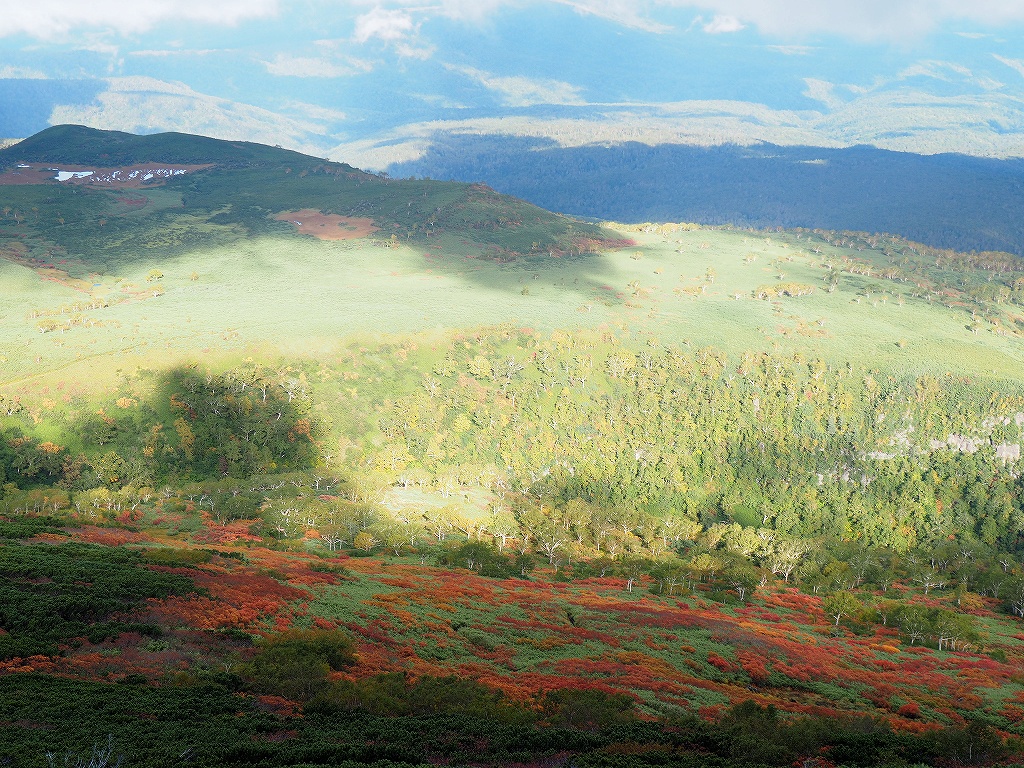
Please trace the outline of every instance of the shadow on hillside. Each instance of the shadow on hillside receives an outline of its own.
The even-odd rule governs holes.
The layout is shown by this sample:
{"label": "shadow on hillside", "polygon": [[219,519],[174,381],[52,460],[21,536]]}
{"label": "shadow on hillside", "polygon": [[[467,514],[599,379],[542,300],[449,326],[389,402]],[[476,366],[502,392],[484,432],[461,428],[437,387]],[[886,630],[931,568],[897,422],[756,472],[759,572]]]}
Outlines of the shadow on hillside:
{"label": "shadow on hillside", "polygon": [[415,244],[412,248],[422,257],[422,271],[457,278],[473,286],[495,291],[518,293],[528,296],[554,288],[579,294],[581,300],[617,301],[612,285],[616,282],[616,271],[608,252],[592,252],[568,255],[527,255],[503,261],[490,260],[483,254],[451,252],[443,248],[430,248]]}

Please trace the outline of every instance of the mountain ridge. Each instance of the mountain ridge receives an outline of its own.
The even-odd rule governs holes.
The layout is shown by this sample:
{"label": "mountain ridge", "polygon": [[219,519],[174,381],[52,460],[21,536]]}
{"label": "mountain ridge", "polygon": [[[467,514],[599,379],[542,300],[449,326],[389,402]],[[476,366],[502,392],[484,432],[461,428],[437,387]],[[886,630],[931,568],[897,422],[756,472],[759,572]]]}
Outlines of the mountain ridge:
{"label": "mountain ridge", "polygon": [[387,170],[396,176],[415,175],[458,180],[481,179],[498,190],[563,213],[622,222],[679,221],[758,228],[781,227],[893,233],[935,247],[967,251],[1000,250],[1024,256],[1024,162],[946,154],[925,156],[862,145],[844,148],[763,144],[704,147],[681,144],[650,145],[637,142],[567,147],[541,139],[453,134],[436,139],[420,160],[389,165]]}
{"label": "mountain ridge", "polygon": [[38,162],[127,165],[144,162],[189,163],[215,163],[222,166],[287,162],[309,165],[328,163],[354,171],[353,167],[343,163],[335,163],[291,150],[245,141],[234,141],[178,132],[167,132],[143,135],[111,130],[102,130],[80,125],[56,125],[30,136],[9,147],[0,150],[0,165],[22,162]]}
{"label": "mountain ridge", "polygon": [[[240,244],[251,237],[288,235],[297,224],[291,214],[306,211],[316,218],[315,234],[350,239],[356,229],[367,229],[374,241],[393,247],[406,243],[435,248],[473,250],[466,257],[501,262],[593,253],[596,248],[629,245],[627,240],[601,226],[550,212],[480,184],[419,179],[393,179],[278,147],[175,133],[140,136],[73,125],[51,127],[0,153],[0,166],[8,166],[0,181],[6,210],[0,234],[0,252],[14,248],[21,263],[63,261],[72,277],[79,278],[91,272],[115,273],[130,260],[161,259],[217,245]],[[168,173],[153,164],[177,166]],[[65,173],[51,173],[60,164]]]}

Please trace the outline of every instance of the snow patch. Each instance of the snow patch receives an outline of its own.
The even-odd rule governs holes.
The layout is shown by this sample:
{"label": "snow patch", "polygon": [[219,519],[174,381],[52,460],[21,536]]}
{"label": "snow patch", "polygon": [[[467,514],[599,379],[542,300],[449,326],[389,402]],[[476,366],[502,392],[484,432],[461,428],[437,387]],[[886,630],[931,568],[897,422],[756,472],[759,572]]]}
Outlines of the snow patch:
{"label": "snow patch", "polygon": [[106,184],[131,181],[141,177],[140,181],[149,181],[155,179],[164,179],[188,173],[190,169],[178,168],[146,168],[148,169],[120,170],[113,170],[61,171],[57,169],[47,169],[57,173],[56,180],[63,182],[75,179],[80,179],[91,177],[90,182],[106,183]]}
{"label": "snow patch", "polygon": [[63,182],[72,179],[85,178],[93,175],[94,171],[77,171],[73,172],[63,171],[58,171],[56,177],[57,181]]}

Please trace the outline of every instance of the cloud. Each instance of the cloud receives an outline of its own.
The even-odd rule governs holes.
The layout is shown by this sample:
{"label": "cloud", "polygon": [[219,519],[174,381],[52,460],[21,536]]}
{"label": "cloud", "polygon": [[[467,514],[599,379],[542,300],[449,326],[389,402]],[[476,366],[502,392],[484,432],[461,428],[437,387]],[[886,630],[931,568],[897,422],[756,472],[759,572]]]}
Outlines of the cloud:
{"label": "cloud", "polygon": [[568,83],[561,81],[513,76],[499,76],[473,68],[445,65],[448,70],[461,73],[499,95],[504,105],[510,107],[525,107],[543,104],[572,105],[581,105],[585,103],[580,96],[580,89]]}
{"label": "cloud", "polygon": [[39,71],[21,67],[6,65],[0,67],[0,79],[47,79],[46,75]]}
{"label": "cloud", "polygon": [[372,5],[374,9],[365,15],[375,22],[386,14],[395,14],[394,19],[400,18],[397,14],[422,18],[438,16],[469,24],[481,24],[487,22],[497,13],[505,8],[524,8],[533,6],[556,5],[569,7],[580,14],[600,17],[625,26],[653,32],[667,32],[671,27],[653,20],[642,12],[641,6],[658,5],[680,5],[674,0],[646,0],[642,3],[635,0],[351,0],[354,4]]}
{"label": "cloud", "polygon": [[766,48],[785,55],[807,55],[819,49],[811,46],[800,45],[767,45]]}
{"label": "cloud", "polygon": [[108,78],[108,89],[98,96],[96,102],[86,105],[57,105],[49,117],[50,124],[75,123],[97,128],[139,133],[178,131],[232,140],[244,140],[273,145],[280,144],[314,154],[322,152],[327,141],[324,125],[313,121],[292,119],[261,108],[200,93],[180,82],[166,82],[147,77]]}
{"label": "cloud", "polygon": [[568,7],[582,15],[590,15],[606,19],[625,26],[656,32],[667,32],[671,27],[652,20],[642,13],[640,6],[651,5],[678,5],[674,0],[648,0],[642,3],[635,0],[354,0],[360,3],[373,5],[376,12],[381,12],[390,6],[400,12],[425,16],[436,15],[466,23],[477,24],[486,22],[499,11],[507,7],[517,8],[546,5],[559,5]]}
{"label": "cloud", "polygon": [[395,50],[400,57],[424,61],[432,57],[437,50],[435,46],[431,45],[423,45],[417,46],[404,42],[400,42],[395,45]]}
{"label": "cloud", "polygon": [[335,146],[327,152],[327,157],[332,160],[347,163],[362,170],[378,171],[385,170],[394,164],[417,161],[430,150],[432,134],[425,130],[423,137],[411,136],[403,136],[386,140],[366,139]]}
{"label": "cloud", "polygon": [[[435,53],[436,47],[419,39],[419,26],[410,14],[408,9],[392,10],[376,7],[369,12],[360,16],[356,20],[354,33],[352,39],[355,43],[364,44],[376,39],[391,47],[401,58],[427,60]],[[429,12],[444,12],[444,6],[422,9]]]}
{"label": "cloud", "polygon": [[467,109],[469,105],[454,101],[446,95],[434,94],[411,94],[416,98],[434,107],[442,109]]}
{"label": "cloud", "polygon": [[811,99],[822,103],[831,110],[841,107],[845,104],[844,100],[834,94],[835,85],[829,82],[813,78],[805,78],[804,81],[807,86],[806,90],[801,94]]}
{"label": "cloud", "polygon": [[[786,38],[817,34],[830,34],[862,40],[905,40],[931,32],[951,22],[975,24],[995,28],[1024,21],[1024,3],[1016,0],[863,0],[842,3],[819,0],[587,0],[348,0],[341,8],[370,8],[356,18],[353,40],[363,43],[376,39],[393,44],[415,36],[422,20],[438,16],[469,23],[484,23],[502,9],[559,5],[624,26],[654,33],[667,33],[674,28],[651,14],[689,10],[712,16],[704,30],[713,34],[737,31],[745,26],[753,26],[765,34]],[[128,35],[144,32],[164,23],[184,22],[217,25],[235,25],[248,20],[274,17],[299,4],[296,0],[100,0],[35,0],[29,3],[6,3],[0,22],[0,37],[21,34],[47,40],[71,40],[91,31]],[[314,5],[320,13],[336,11],[333,1],[317,0]],[[423,45],[404,52],[428,50]]]}
{"label": "cloud", "polygon": [[1020,59],[1012,59],[993,54],[993,57],[1001,63],[1015,70],[1019,74],[1024,78],[1024,60]]}
{"label": "cloud", "polygon": [[283,76],[305,78],[333,78],[349,76],[366,71],[366,66],[354,67],[341,64],[325,58],[305,57],[296,57],[285,54],[279,54],[271,61],[262,62],[269,73],[278,76]]}
{"label": "cloud", "polygon": [[917,62],[899,73],[896,78],[902,80],[917,77],[925,77],[940,80],[946,82],[972,78],[971,70],[956,63],[930,60],[925,60]]}
{"label": "cloud", "polygon": [[222,53],[222,49],[147,49],[143,50],[128,51],[127,55],[132,56],[158,58],[178,56],[203,56]]}
{"label": "cloud", "polygon": [[296,112],[315,120],[334,122],[340,122],[347,119],[347,114],[341,111],[318,105],[311,104],[303,102],[291,101],[284,105],[285,109],[291,112]]}
{"label": "cloud", "polygon": [[705,24],[702,28],[705,33],[712,34],[716,34],[733,33],[744,29],[746,26],[735,17],[730,15],[723,15],[719,14],[714,17],[711,22]]}
{"label": "cloud", "polygon": [[[705,24],[707,32],[720,33],[736,31],[744,26],[754,26],[763,34],[786,39],[815,35],[834,35],[863,42],[905,42],[928,34],[951,24],[968,24],[999,29],[1011,24],[1024,24],[1024,4],[1018,0],[859,0],[853,2],[828,2],[824,0],[350,0],[373,8],[361,18],[357,36],[368,38],[390,35],[395,39],[408,35],[419,21],[436,15],[469,23],[481,23],[494,17],[500,10],[561,5],[584,15],[596,16],[624,26],[654,33],[667,33],[674,29],[663,18],[678,17],[678,11],[692,11],[713,19]],[[975,35],[982,33],[969,31],[962,34]]]}
{"label": "cloud", "polygon": [[123,35],[142,33],[164,22],[190,22],[217,25],[233,25],[249,19],[270,17],[278,13],[278,0],[140,0],[87,0],[32,0],[32,2],[7,2],[0,17],[0,37],[22,34],[45,40],[65,40],[80,36],[84,30],[101,29]]}
{"label": "cloud", "polygon": [[[442,15],[448,18],[474,23],[482,22],[503,6],[508,5],[515,0],[443,0],[439,3],[434,0],[421,0],[422,4],[427,6],[432,10],[436,7]],[[515,4],[522,4],[520,1]]]}
{"label": "cloud", "polygon": [[670,31],[673,27],[652,20],[638,12],[636,0],[550,0],[553,2],[573,8],[580,14],[597,16],[628,27],[655,33],[664,33]]}
{"label": "cloud", "polygon": [[992,91],[1004,87],[1004,84],[984,75],[976,75],[967,67],[951,62],[925,60],[916,63],[905,69],[896,76],[896,80],[905,80],[915,77],[925,77],[949,83],[969,83],[987,91]]}
{"label": "cloud", "polygon": [[822,0],[662,0],[655,0],[657,5],[694,8],[732,17],[756,27],[761,33],[787,38],[813,34],[827,34],[864,41],[906,41],[932,32],[951,22],[960,23],[966,22],[993,27],[1014,23],[1024,23],[1024,4],[1016,0],[907,0],[858,0],[854,2],[826,2]]}
{"label": "cloud", "polygon": [[396,42],[404,39],[414,32],[415,25],[411,16],[403,10],[390,10],[378,7],[371,11],[358,17],[356,21],[353,38],[356,43],[365,43],[372,39],[376,38],[386,42]]}

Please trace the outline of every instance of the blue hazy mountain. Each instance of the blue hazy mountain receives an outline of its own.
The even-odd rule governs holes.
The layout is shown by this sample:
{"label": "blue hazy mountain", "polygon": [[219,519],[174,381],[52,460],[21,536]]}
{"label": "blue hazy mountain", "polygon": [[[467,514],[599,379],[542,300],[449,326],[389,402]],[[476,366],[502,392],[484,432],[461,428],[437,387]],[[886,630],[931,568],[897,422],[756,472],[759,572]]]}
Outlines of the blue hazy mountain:
{"label": "blue hazy mountain", "polygon": [[861,146],[839,149],[776,145],[702,147],[629,143],[612,146],[560,147],[549,141],[506,137],[452,136],[435,143],[421,159],[391,166],[392,175],[483,181],[496,189],[559,212],[625,222],[684,221],[763,228],[778,226],[894,233],[938,247],[962,250],[1000,250],[1024,255],[1024,160],[997,160],[950,154],[925,156]]}

